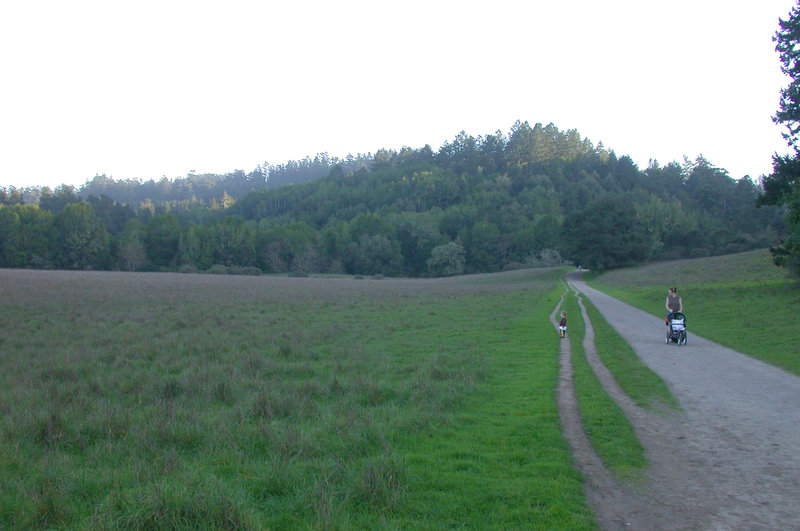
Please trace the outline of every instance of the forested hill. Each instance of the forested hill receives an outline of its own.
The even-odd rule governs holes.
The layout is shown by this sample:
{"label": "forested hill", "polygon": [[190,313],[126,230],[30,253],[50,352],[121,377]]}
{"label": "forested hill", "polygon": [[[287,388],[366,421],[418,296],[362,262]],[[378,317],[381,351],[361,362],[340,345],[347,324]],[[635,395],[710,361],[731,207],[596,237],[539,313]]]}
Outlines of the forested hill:
{"label": "forested hill", "polygon": [[[619,156],[580,137],[577,131],[517,122],[508,135],[499,132],[477,138],[461,133],[434,152],[430,147],[378,151],[373,157],[324,162],[329,166],[326,176],[300,184],[252,187],[247,195],[207,201],[196,198],[165,204],[124,205],[106,196],[56,201],[58,193],[40,205],[10,205],[0,208],[0,266],[44,267],[263,271],[269,273],[293,271],[420,276],[492,271],[563,259],[593,267],[608,268],[656,259],[711,255],[771,245],[781,232],[780,211],[773,207],[755,208],[759,188],[749,177],[735,180],[700,156],[696,161],[638,168],[629,157]],[[48,226],[50,236],[31,237]]]}

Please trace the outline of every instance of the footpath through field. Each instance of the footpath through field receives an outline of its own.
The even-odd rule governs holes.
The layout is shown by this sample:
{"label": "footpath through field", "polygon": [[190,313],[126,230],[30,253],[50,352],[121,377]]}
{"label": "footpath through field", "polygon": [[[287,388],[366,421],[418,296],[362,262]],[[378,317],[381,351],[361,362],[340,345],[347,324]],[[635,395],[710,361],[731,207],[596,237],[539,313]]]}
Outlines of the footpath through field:
{"label": "footpath through field", "polygon": [[[597,357],[593,342],[593,330],[584,311],[586,337],[584,348],[588,359],[607,391],[623,409],[635,428],[651,464],[644,483],[633,487],[619,485],[577,448],[574,439],[567,433],[587,482],[587,494],[604,529],[800,529],[800,378],[692,334],[692,308],[687,308],[688,346],[666,345],[664,321],[591,288],[583,282],[581,272],[570,272],[566,278],[570,286],[588,299],[645,363],[665,381],[683,409],[679,413],[647,411],[633,404],[618,387]],[[569,342],[562,345],[562,388],[572,386],[565,381],[564,356],[569,357]]]}

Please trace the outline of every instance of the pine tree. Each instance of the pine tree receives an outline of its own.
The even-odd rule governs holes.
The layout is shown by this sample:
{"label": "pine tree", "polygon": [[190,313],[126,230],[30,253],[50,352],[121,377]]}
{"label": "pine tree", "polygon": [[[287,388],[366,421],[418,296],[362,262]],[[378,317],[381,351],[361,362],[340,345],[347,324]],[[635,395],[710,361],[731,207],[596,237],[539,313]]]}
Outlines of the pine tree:
{"label": "pine tree", "polygon": [[779,28],[774,38],[782,65],[781,69],[791,80],[788,86],[781,90],[780,107],[773,119],[775,123],[785,126],[787,130],[783,135],[790,147],[794,148],[794,154],[785,156],[774,155],[773,160],[773,173],[763,180],[764,192],[757,202],[761,205],[783,205],[787,207],[786,223],[788,235],[778,246],[771,248],[776,265],[787,266],[800,275],[800,147],[798,143],[800,139],[800,0],[787,19],[779,20]]}

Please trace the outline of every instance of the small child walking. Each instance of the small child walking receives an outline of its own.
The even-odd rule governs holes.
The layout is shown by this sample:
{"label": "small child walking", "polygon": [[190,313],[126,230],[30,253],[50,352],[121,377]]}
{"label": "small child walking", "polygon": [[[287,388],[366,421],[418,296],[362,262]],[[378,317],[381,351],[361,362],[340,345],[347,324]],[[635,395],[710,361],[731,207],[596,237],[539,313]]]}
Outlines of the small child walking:
{"label": "small child walking", "polygon": [[564,338],[566,334],[567,326],[566,313],[567,312],[563,311],[561,313],[561,317],[558,328],[560,335],[561,338]]}

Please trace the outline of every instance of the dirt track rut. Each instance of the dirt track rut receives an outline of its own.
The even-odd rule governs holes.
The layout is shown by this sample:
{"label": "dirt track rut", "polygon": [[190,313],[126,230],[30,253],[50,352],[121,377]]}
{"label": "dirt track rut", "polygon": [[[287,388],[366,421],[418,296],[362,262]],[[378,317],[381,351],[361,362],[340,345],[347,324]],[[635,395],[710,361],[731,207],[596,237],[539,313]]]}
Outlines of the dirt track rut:
{"label": "dirt track rut", "polygon": [[583,434],[571,390],[570,342],[562,342],[559,394],[563,428],[586,480],[587,497],[603,529],[696,529],[701,530],[800,529],[800,378],[694,335],[691,330],[691,308],[687,308],[688,346],[666,345],[664,321],[586,286],[577,271],[568,275],[568,284],[589,300],[650,368],[660,375],[680,403],[681,413],[652,412],[635,406],[621,390],[595,354],[593,329],[584,312],[587,329],[584,350],[605,388],[629,416],[651,462],[644,483],[633,486],[621,485],[605,470]]}

